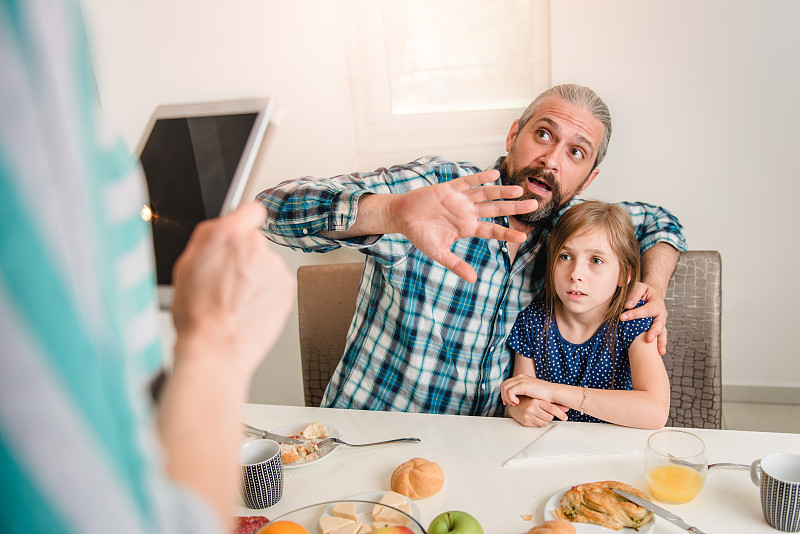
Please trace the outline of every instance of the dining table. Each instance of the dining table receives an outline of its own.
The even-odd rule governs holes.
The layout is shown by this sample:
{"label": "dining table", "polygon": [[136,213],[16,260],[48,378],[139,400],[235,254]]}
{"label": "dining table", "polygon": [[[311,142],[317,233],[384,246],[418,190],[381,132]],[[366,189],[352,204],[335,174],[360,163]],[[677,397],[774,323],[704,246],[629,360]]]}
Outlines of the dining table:
{"label": "dining table", "polygon": [[[655,501],[707,534],[775,532],[765,521],[761,509],[759,488],[752,483],[748,469],[710,468],[702,492],[687,504],[670,504],[657,501],[649,490],[644,472],[643,453],[652,430],[629,428],[610,424],[567,422],[549,423],[559,431],[542,434],[551,427],[524,427],[511,418],[350,410],[279,405],[245,404],[243,422],[266,431],[318,421],[335,430],[345,442],[362,443],[405,437],[420,438],[419,443],[399,443],[360,448],[340,446],[323,458],[298,467],[284,466],[284,492],[278,504],[256,511],[239,502],[239,516],[261,515],[271,519],[306,505],[389,491],[392,472],[401,464],[413,458],[423,458],[441,465],[445,484],[436,495],[414,501],[419,511],[418,521],[426,528],[437,515],[450,511],[464,511],[478,520],[486,534],[522,534],[545,520],[546,510],[564,490],[582,483],[611,480],[626,483],[642,490]],[[774,452],[800,452],[800,434],[692,428],[687,430],[704,439],[708,463],[725,462],[747,464]],[[530,457],[530,462],[509,466],[504,464],[538,438],[537,444],[551,445],[547,458]],[[658,516],[652,526],[639,531],[660,534],[686,532]],[[563,446],[565,455],[552,452],[557,434],[570,438]]]}

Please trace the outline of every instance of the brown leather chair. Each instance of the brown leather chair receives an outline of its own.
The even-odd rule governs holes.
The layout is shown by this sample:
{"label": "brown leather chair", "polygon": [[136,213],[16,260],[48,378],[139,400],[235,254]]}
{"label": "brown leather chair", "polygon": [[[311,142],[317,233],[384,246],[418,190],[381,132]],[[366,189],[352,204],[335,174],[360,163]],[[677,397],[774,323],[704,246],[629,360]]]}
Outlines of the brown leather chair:
{"label": "brown leather chair", "polygon": [[[721,428],[722,416],[721,372],[721,257],[717,251],[688,251],[682,254],[666,296],[668,312],[668,351],[663,360],[670,378],[672,395],[668,425],[682,427]],[[305,402],[307,406],[319,406],[325,388],[344,351],[346,336],[355,310],[357,289],[363,267],[360,262],[334,265],[301,266],[298,270],[298,303],[300,342]]]}
{"label": "brown leather chair", "polygon": [[302,266],[298,268],[297,277],[299,331],[305,406],[319,406],[328,383],[344,352],[346,336],[356,308],[356,299],[363,263],[347,263],[341,264]]}

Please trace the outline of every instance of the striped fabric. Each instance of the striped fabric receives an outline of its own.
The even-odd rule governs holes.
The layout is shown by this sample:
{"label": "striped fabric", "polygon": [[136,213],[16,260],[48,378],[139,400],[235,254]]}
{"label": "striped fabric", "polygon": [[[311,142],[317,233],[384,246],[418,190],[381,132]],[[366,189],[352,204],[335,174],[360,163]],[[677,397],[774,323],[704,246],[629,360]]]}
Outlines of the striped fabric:
{"label": "striped fabric", "polygon": [[[477,239],[458,240],[452,250],[475,268],[479,280],[471,285],[423,255],[403,235],[368,236],[350,240],[330,240],[319,234],[320,230],[345,231],[356,219],[358,198],[365,193],[399,193],[481,171],[473,164],[451,162],[438,157],[425,157],[411,163],[365,174],[344,175],[329,179],[303,178],[283,183],[257,196],[269,211],[264,233],[274,242],[308,252],[325,252],[343,246],[359,249],[367,256],[355,313],[348,335],[345,353],[330,382],[322,405],[329,407],[477,415],[493,415],[503,412],[498,388],[510,372],[513,357],[504,342],[517,316],[541,290],[544,254],[539,254],[550,232],[546,229],[535,230],[520,248],[512,266],[505,242]],[[661,240],[685,251],[681,225],[673,216],[661,208],[639,203],[622,203],[631,214],[643,251]],[[497,218],[498,223],[508,226],[508,218]]]}
{"label": "striped fabric", "polygon": [[0,5],[0,233],[0,475],[0,532],[33,532],[96,533],[213,532],[220,530],[219,522],[197,496],[173,485],[162,474],[151,406],[145,401],[148,382],[162,364],[150,228],[138,216],[146,197],[142,174],[119,137],[104,129],[78,3],[60,0],[1,0]]}

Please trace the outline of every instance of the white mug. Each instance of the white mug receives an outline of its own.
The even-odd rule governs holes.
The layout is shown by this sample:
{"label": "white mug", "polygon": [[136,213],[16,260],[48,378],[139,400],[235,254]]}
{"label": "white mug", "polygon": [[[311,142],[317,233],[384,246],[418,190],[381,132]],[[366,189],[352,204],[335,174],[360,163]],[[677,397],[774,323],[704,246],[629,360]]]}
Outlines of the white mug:
{"label": "white mug", "polygon": [[800,532],[800,455],[789,453],[774,453],[752,463],[750,472],[753,483],[760,487],[760,491],[762,510],[767,523],[774,528],[786,532]]}
{"label": "white mug", "polygon": [[260,509],[270,507],[278,502],[282,497],[284,481],[283,466],[279,443],[265,439],[257,439],[243,442],[241,450],[241,479],[240,490],[243,501],[249,508]]}

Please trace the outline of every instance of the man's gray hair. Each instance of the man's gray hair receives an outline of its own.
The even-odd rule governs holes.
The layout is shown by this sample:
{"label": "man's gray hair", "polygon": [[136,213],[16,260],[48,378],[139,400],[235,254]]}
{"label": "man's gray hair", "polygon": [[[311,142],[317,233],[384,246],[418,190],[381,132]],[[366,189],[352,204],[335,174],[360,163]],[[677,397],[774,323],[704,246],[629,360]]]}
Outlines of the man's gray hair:
{"label": "man's gray hair", "polygon": [[602,99],[590,88],[573,84],[561,84],[553,87],[543,92],[528,106],[519,119],[519,131],[536,112],[543,101],[550,96],[555,95],[570,103],[577,105],[591,112],[604,126],[605,134],[597,153],[593,168],[597,167],[604,158],[609,144],[612,129],[609,109]]}

